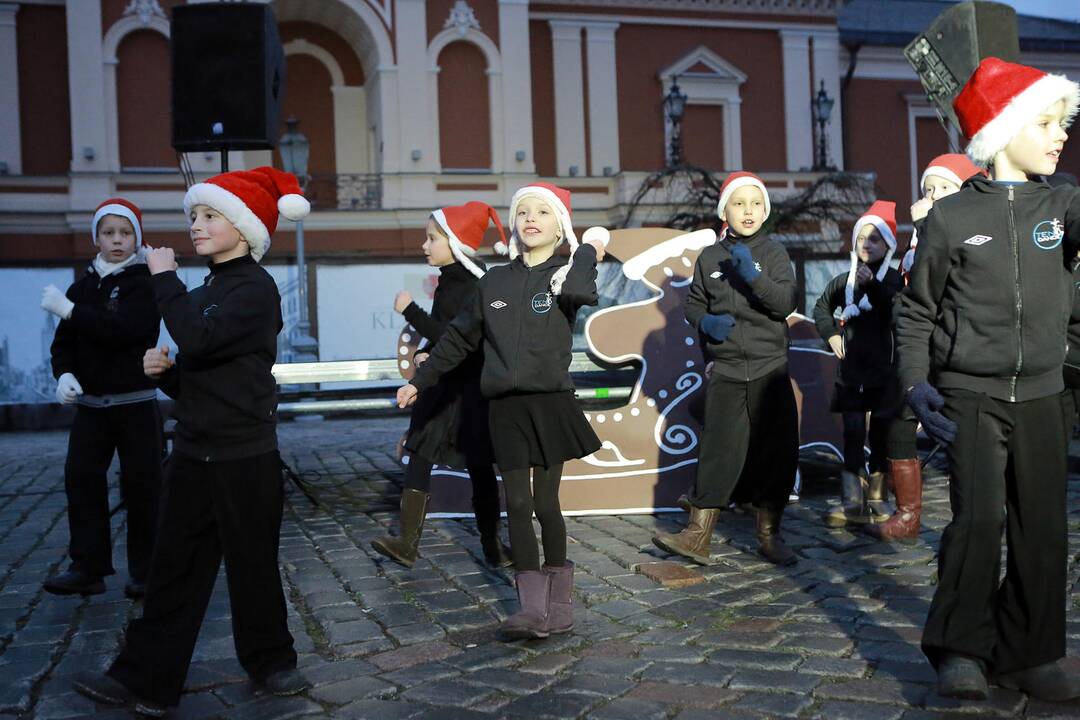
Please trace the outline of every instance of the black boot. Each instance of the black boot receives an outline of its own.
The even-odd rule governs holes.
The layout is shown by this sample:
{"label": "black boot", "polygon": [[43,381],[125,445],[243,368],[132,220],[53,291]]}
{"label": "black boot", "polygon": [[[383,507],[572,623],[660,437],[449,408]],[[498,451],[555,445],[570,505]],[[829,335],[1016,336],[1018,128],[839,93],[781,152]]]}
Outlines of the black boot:
{"label": "black boot", "polygon": [[112,677],[100,672],[80,672],[72,677],[72,684],[75,690],[82,695],[98,703],[119,706],[126,706],[130,704],[135,712],[140,715],[157,718],[164,717],[167,709],[162,705],[138,698],[124,685]]}
{"label": "black boot", "polygon": [[474,514],[484,556],[486,562],[489,566],[497,568],[511,566],[513,562],[510,549],[501,541],[500,532],[500,506],[496,487],[494,496],[486,494],[479,496],[474,494],[473,501]]}
{"label": "black boot", "polygon": [[106,589],[104,581],[101,577],[95,577],[73,569],[69,570],[45,581],[42,588],[49,593],[60,595],[72,595],[76,594],[84,596],[95,595],[104,593]]}
{"label": "black boot", "polygon": [[381,554],[388,557],[409,568],[413,567],[418,556],[418,548],[425,518],[429,493],[407,487],[402,493],[400,507],[400,533],[399,537],[385,536],[371,541],[372,547]]}
{"label": "black boot", "polygon": [[995,678],[996,684],[1006,688],[1023,691],[1030,696],[1041,700],[1053,702],[1063,702],[1080,697],[1080,677],[1066,672],[1057,661],[1030,668],[1000,675]]}
{"label": "black boot", "polygon": [[263,687],[272,694],[279,697],[285,697],[299,694],[311,688],[312,683],[296,669],[289,669],[273,673],[266,677],[262,683]]}
{"label": "black boot", "polygon": [[129,578],[124,587],[124,595],[130,599],[135,600],[143,598],[146,593],[146,585],[145,581],[137,580],[133,578]]}
{"label": "black boot", "polygon": [[985,700],[988,696],[989,691],[984,669],[979,661],[962,655],[952,654],[946,654],[941,659],[938,666],[938,694],[944,697],[972,700]]}

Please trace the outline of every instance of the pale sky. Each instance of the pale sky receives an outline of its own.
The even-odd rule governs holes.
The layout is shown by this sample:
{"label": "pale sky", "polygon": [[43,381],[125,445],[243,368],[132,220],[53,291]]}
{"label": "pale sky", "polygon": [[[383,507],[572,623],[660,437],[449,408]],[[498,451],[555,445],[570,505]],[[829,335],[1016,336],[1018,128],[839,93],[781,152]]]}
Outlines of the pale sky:
{"label": "pale sky", "polygon": [[997,0],[1016,8],[1018,13],[1022,14],[1040,16],[1080,22],[1080,3],[1075,0]]}

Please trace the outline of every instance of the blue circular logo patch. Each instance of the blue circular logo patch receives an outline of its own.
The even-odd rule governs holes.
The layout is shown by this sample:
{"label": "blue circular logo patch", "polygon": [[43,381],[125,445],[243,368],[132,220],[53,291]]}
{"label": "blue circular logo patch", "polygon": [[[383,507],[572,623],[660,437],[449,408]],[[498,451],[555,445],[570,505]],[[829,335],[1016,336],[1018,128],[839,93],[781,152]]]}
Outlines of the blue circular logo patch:
{"label": "blue circular logo patch", "polygon": [[1063,226],[1060,220],[1056,218],[1052,220],[1045,220],[1037,224],[1033,231],[1033,241],[1036,246],[1043,250],[1051,250],[1056,248],[1061,244],[1064,235]]}
{"label": "blue circular logo patch", "polygon": [[552,298],[550,292],[542,292],[534,295],[531,301],[531,306],[534,312],[541,314],[547,313],[551,309],[552,303]]}

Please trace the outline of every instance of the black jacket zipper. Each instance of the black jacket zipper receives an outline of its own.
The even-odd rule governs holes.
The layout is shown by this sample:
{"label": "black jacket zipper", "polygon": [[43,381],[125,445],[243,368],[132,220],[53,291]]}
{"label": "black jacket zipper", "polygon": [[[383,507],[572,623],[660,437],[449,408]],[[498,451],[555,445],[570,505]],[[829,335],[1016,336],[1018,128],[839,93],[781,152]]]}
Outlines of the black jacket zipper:
{"label": "black jacket zipper", "polygon": [[1017,379],[1022,370],[1023,362],[1023,349],[1022,328],[1023,310],[1019,243],[1016,231],[1014,209],[1014,186],[1009,186],[1008,191],[1010,239],[1012,243],[1013,255],[1014,260],[1016,321],[1015,325],[1018,349],[1017,360],[1013,377],[1010,382],[1010,402],[1016,402],[1016,387]]}

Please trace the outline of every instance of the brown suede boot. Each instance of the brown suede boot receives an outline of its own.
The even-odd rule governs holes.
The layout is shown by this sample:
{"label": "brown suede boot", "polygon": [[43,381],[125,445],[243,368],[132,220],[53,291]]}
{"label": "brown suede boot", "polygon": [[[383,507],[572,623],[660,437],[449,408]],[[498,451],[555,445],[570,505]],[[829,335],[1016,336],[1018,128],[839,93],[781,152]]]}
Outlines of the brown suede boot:
{"label": "brown suede boot", "polygon": [[548,637],[550,633],[548,626],[548,609],[550,604],[551,576],[543,571],[519,571],[515,580],[520,607],[519,611],[505,620],[499,629],[505,639],[535,639]]}
{"label": "brown suede boot", "polygon": [[922,486],[921,465],[917,458],[889,461],[890,469],[889,475],[892,483],[897,505],[896,512],[883,524],[866,526],[864,531],[877,539],[889,542],[896,541],[914,543],[919,535],[922,501]]}
{"label": "brown suede boot", "polygon": [[792,565],[797,562],[797,555],[783,542],[780,532],[783,508],[777,509],[766,507],[759,507],[757,511],[756,529],[759,546],[759,554],[771,563],[782,566]]}
{"label": "brown suede boot", "polygon": [[418,548],[426,513],[429,493],[407,487],[402,493],[400,505],[400,533],[399,537],[384,536],[371,541],[372,547],[381,554],[409,568],[413,567],[418,556]]}
{"label": "brown suede boot", "polygon": [[681,509],[685,512],[689,513],[692,509],[692,505],[687,494],[683,493],[676,501],[676,506]]}
{"label": "brown suede boot", "polygon": [[864,525],[870,522],[871,516],[866,502],[868,488],[868,484],[861,476],[845,469],[841,475],[841,505],[834,508],[824,516],[825,524],[830,527],[844,527],[848,525]]}
{"label": "brown suede boot", "polygon": [[866,503],[872,523],[883,523],[892,515],[895,509],[888,500],[887,478],[885,473],[881,472],[870,473],[868,481],[868,487],[866,495]]}
{"label": "brown suede boot", "polygon": [[679,534],[660,533],[653,537],[653,543],[662,550],[685,557],[699,564],[706,565],[710,563],[712,533],[720,513],[720,508],[700,508],[691,506],[690,516],[687,526]]}
{"label": "brown suede boot", "polygon": [[554,566],[544,565],[543,570],[550,578],[550,597],[546,628],[551,634],[561,634],[573,630],[573,603],[572,599],[574,564],[568,560],[561,566]]}

